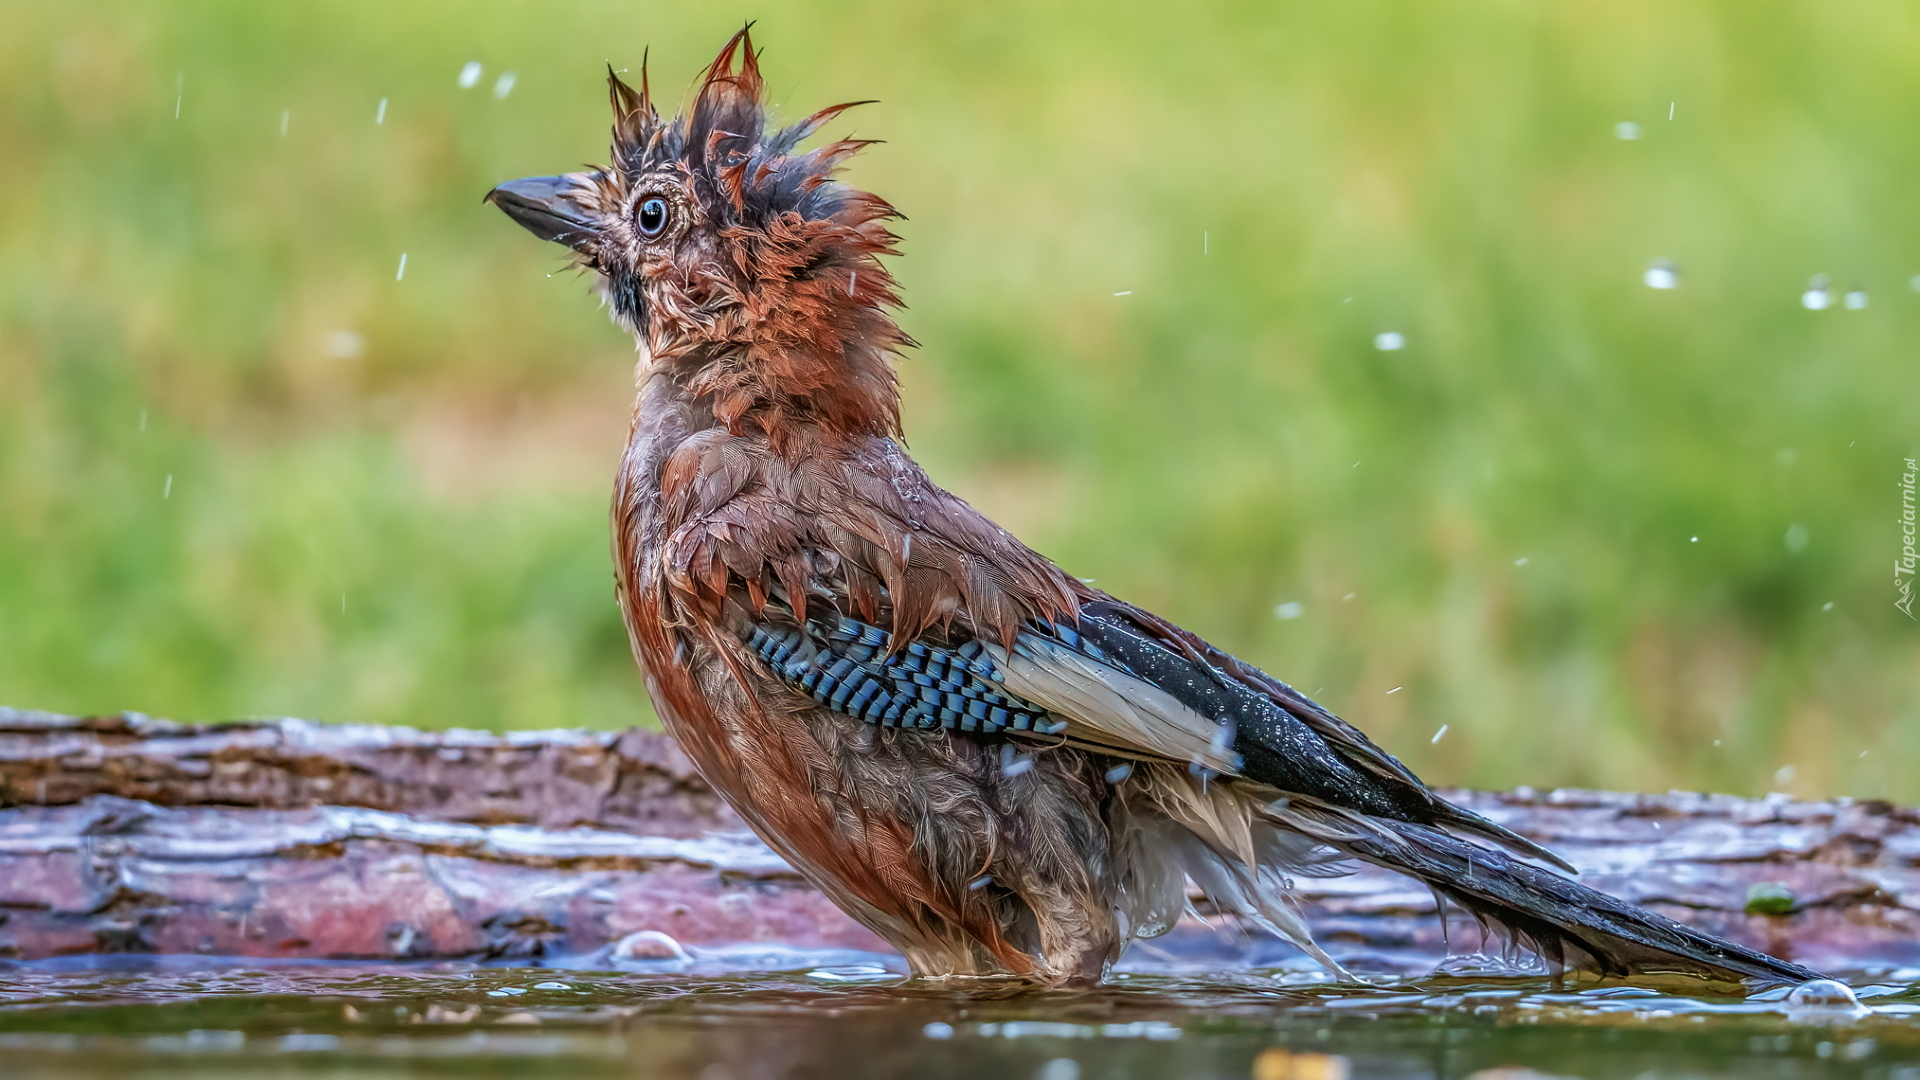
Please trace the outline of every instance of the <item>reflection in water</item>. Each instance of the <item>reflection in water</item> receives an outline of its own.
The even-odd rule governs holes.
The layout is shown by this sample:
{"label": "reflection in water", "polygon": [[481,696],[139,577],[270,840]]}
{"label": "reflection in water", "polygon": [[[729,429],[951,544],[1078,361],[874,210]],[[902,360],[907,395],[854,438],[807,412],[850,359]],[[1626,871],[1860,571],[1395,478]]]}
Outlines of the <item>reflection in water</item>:
{"label": "reflection in water", "polygon": [[1102,989],[1040,992],[1004,982],[911,983],[871,956],[837,954],[786,972],[746,970],[796,956],[741,953],[738,970],[597,972],[452,964],[245,964],[188,958],[113,958],[0,966],[0,1074],[11,1077],[441,1076],[686,1077],[695,1080],[855,1077],[1244,1078],[1309,1066],[1362,1077],[1465,1078],[1500,1067],[1579,1077],[1920,1077],[1920,969],[1855,973],[1853,988],[1822,986],[1740,1000],[1618,985],[1557,989],[1547,979],[1450,975],[1371,986],[1290,983],[1262,970],[1198,976],[1165,970],[1124,972]]}

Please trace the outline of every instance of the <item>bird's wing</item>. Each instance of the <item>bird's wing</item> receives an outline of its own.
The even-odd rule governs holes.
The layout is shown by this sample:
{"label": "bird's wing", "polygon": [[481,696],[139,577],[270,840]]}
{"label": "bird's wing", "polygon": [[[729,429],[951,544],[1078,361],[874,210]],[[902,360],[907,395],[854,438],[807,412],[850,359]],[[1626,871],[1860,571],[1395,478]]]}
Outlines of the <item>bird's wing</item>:
{"label": "bird's wing", "polygon": [[1163,761],[1253,783],[1353,813],[1457,829],[1565,867],[1559,859],[1530,842],[1433,796],[1413,773],[1363,735],[1291,688],[1172,624],[1075,581],[957,497],[937,487],[894,442],[876,439],[847,453],[783,458],[716,431],[688,441],[664,467],[663,494],[673,530],[664,551],[670,583],[714,625],[730,622],[742,642],[785,682],[833,710],[886,726],[1048,737],[1123,758]]}

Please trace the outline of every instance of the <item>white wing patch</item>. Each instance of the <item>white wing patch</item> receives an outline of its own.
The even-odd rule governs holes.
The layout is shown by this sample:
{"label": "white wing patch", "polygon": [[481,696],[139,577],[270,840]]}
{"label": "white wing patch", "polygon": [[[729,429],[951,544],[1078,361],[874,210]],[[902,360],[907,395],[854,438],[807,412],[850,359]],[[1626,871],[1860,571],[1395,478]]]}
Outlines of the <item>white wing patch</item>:
{"label": "white wing patch", "polygon": [[1242,764],[1231,748],[1231,730],[1191,709],[1165,690],[1047,639],[1031,635],[1021,635],[1011,654],[997,644],[986,646],[1008,691],[1070,721],[1090,727],[1118,744],[1173,761],[1200,765],[1220,773],[1237,774]]}

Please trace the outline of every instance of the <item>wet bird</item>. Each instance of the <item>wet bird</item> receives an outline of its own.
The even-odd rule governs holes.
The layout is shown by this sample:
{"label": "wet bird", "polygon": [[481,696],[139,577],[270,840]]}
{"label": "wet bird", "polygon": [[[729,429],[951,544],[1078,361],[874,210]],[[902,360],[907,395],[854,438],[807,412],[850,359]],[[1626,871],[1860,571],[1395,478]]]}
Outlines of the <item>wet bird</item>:
{"label": "wet bird", "polygon": [[835,178],[863,140],[801,145],[853,104],[831,106],[785,127],[769,124],[757,52],[743,29],[705,71],[682,114],[663,119],[641,74],[638,91],[608,72],[614,123],[610,166],[502,184],[487,197],[536,236],[568,246],[638,345],[637,399],[611,511],[619,604],[656,710],[707,780],[767,842],[854,917],[899,948],[919,976],[1011,975],[1054,984],[1098,981],[1131,940],[1167,932],[1187,909],[1190,881],[1219,909],[1285,937],[1342,977],[1290,898],[1291,877],[1333,873],[1355,858],[1412,876],[1548,962],[1613,975],[1666,971],[1752,984],[1803,981],[1816,973],[1708,935],[1573,882],[1550,851],[1434,794],[1402,763],[1304,694],[1173,624],[1072,577],[930,479],[903,447],[894,358],[910,341],[888,314],[900,301],[883,257],[895,253],[892,206]]}

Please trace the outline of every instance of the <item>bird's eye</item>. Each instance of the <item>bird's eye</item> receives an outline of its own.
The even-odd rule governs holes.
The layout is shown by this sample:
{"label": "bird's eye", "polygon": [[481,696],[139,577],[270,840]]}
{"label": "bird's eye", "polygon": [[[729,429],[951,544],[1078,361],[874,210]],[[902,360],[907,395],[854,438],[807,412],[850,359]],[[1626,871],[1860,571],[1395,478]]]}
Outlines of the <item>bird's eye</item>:
{"label": "bird's eye", "polygon": [[644,199],[639,203],[637,215],[637,225],[642,234],[649,239],[658,238],[665,230],[669,220],[669,205],[663,197],[651,196]]}

